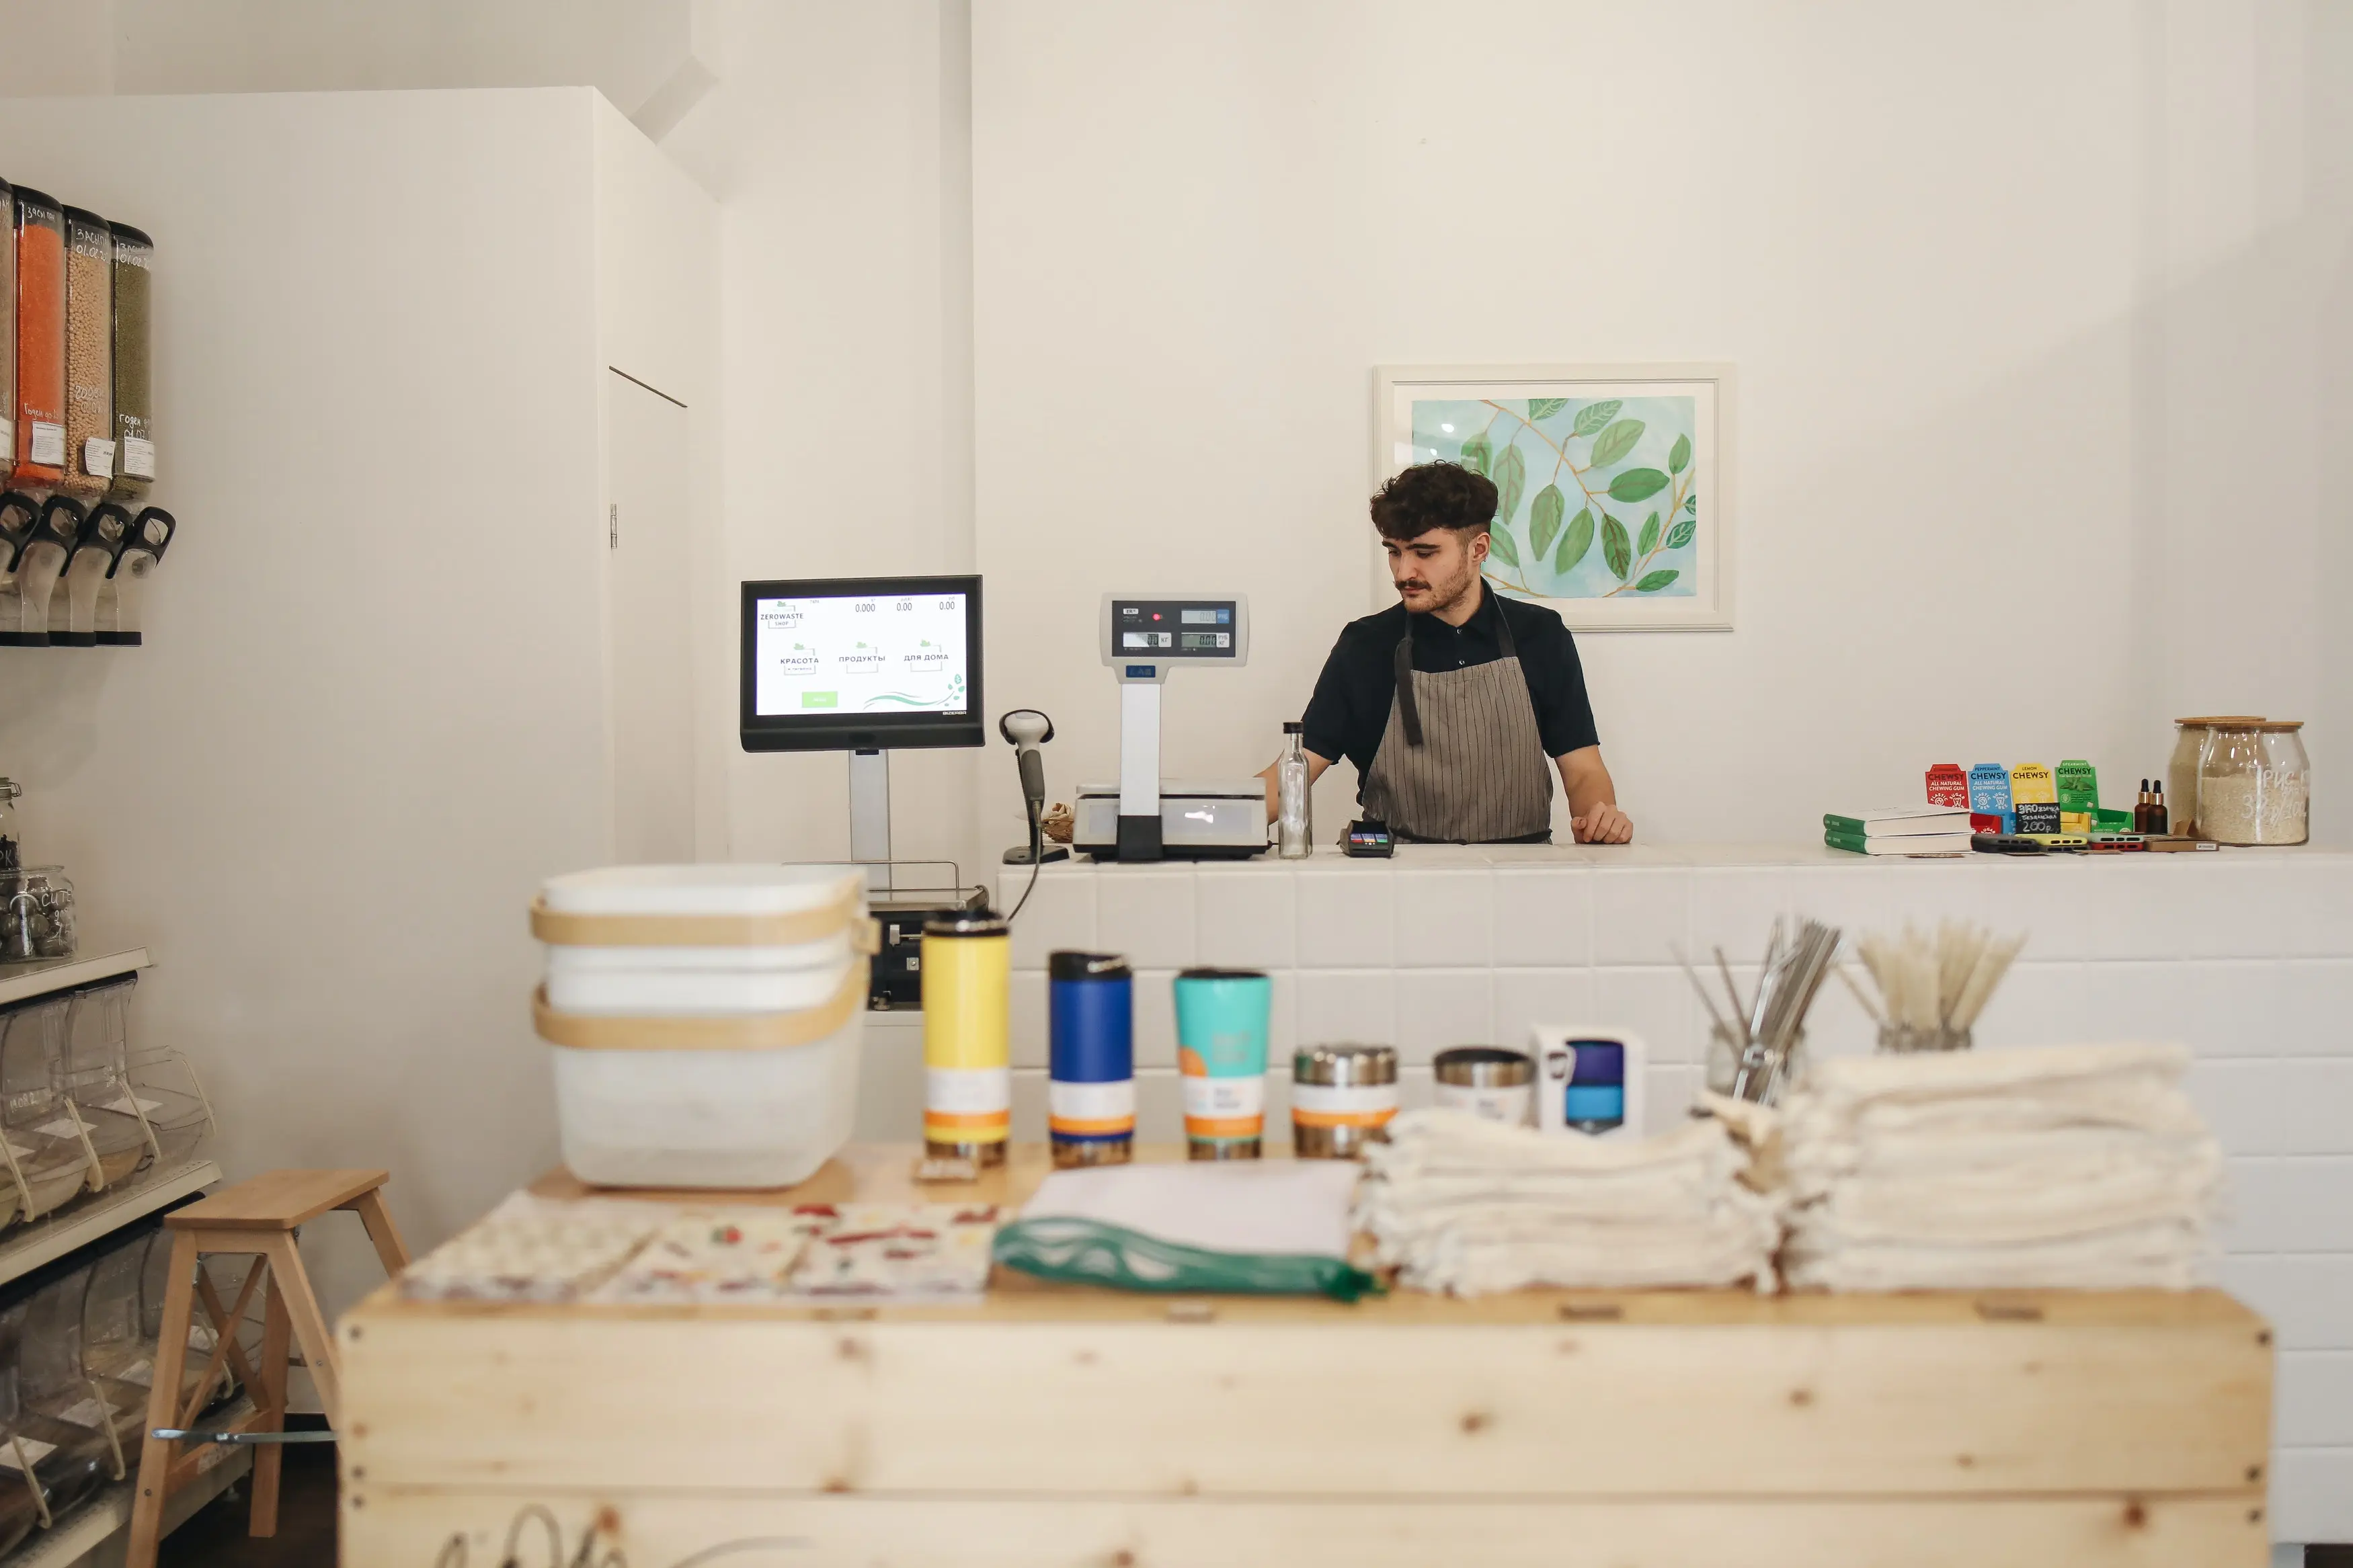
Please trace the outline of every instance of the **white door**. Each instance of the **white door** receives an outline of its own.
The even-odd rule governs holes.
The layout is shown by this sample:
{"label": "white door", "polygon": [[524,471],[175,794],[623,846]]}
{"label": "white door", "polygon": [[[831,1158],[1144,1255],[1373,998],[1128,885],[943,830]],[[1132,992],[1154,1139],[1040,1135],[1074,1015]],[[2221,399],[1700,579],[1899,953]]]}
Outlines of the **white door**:
{"label": "white door", "polygon": [[689,511],[683,477],[689,472],[689,424],[684,407],[616,372],[607,375],[608,434],[607,602],[609,727],[613,741],[613,807],[616,857],[619,862],[691,862],[695,858],[695,777]]}

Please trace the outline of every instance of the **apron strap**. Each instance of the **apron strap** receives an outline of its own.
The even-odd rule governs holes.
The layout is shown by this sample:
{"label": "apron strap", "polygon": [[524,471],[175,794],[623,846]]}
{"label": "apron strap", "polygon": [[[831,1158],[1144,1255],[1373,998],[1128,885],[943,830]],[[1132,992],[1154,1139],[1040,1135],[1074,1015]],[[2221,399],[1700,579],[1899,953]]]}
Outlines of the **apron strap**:
{"label": "apron strap", "polygon": [[[1516,658],[1517,653],[1515,638],[1500,599],[1494,599],[1493,605],[1497,624],[1497,633],[1501,656],[1506,658]],[[1494,591],[1482,585],[1482,592],[1492,595]]]}
{"label": "apron strap", "polygon": [[[1424,736],[1412,681],[1412,625],[1409,619],[1409,629],[1397,646],[1393,658],[1395,685],[1403,733],[1409,747],[1419,748],[1424,744]],[[1493,603],[1502,658],[1517,658],[1516,641],[1500,601]],[[1492,595],[1494,590],[1482,584],[1482,593]]]}
{"label": "apron strap", "polygon": [[1412,637],[1409,620],[1408,631],[1397,646],[1394,655],[1394,668],[1396,692],[1403,734],[1409,746],[1417,749],[1424,745],[1424,736],[1412,681]]}

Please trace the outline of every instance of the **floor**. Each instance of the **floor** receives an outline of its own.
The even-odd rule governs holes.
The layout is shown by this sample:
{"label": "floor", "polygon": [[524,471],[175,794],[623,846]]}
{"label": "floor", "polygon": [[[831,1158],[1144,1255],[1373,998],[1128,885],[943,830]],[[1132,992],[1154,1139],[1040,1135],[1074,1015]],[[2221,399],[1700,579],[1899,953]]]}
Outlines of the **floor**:
{"label": "floor", "polygon": [[250,1481],[243,1481],[185,1522],[163,1542],[158,1568],[332,1568],[336,1560],[336,1473],[334,1447],[325,1444],[289,1445],[283,1462],[279,1527],[275,1536],[258,1540],[247,1534]]}

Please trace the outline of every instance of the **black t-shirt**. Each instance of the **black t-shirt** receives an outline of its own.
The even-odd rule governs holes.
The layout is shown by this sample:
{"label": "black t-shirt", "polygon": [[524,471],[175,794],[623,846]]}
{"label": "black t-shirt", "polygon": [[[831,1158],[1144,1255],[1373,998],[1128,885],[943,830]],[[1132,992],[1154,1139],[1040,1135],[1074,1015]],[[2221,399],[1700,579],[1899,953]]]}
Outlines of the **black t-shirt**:
{"label": "black t-shirt", "polygon": [[1414,668],[1432,674],[1489,662],[1503,656],[1495,617],[1508,616],[1546,755],[1556,757],[1599,742],[1574,639],[1557,614],[1550,609],[1505,597],[1482,584],[1481,607],[1458,629],[1432,614],[1409,614],[1402,604],[1346,625],[1328,658],[1303,719],[1306,749],[1329,760],[1348,759],[1362,776],[1367,774],[1388,724],[1396,689],[1394,649],[1411,624]]}

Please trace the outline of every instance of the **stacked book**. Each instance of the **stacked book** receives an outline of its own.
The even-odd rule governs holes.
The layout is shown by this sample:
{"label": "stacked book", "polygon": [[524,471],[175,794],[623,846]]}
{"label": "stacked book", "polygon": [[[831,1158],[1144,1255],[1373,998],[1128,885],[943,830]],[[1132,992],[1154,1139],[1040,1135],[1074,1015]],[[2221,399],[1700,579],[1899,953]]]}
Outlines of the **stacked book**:
{"label": "stacked book", "polygon": [[2188,1288],[2203,1282],[2223,1165],[2220,1149],[2179,1086],[2190,1057],[2179,1046],[2116,1044],[1827,1059],[1817,1063],[1783,1110],[1779,1154],[1788,1233],[1780,1265],[1788,1287],[1841,1290]]}
{"label": "stacked book", "polygon": [[1825,814],[1823,820],[1826,844],[1832,848],[1874,856],[1944,856],[1967,853],[1971,847],[1970,813],[1965,808],[1919,806]]}
{"label": "stacked book", "polygon": [[1555,1136],[1480,1119],[1457,1109],[1409,1111],[1390,1123],[1388,1142],[1369,1145],[1355,1213],[1356,1229],[1372,1240],[1377,1264],[1413,1288],[1465,1297],[1538,1286],[1594,1289],[1724,1287],[1747,1282],[1762,1292],[1775,1289],[1772,1256],[1779,1237],[1775,1203],[1745,1183],[1751,1157],[1719,1120],[1693,1121],[1664,1135],[1642,1140]]}

